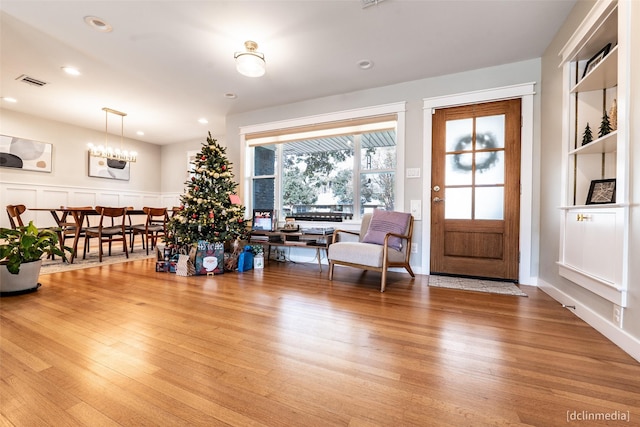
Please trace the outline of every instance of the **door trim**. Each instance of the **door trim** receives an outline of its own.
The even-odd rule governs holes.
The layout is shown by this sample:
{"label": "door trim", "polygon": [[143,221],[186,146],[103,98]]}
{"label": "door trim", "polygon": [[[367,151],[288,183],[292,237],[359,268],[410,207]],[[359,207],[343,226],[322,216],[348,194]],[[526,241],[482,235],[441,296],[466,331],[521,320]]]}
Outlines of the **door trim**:
{"label": "door trim", "polygon": [[[441,108],[517,98],[521,99],[522,126],[521,133],[521,187],[520,210],[520,251],[519,284],[537,285],[537,269],[532,267],[538,264],[539,255],[534,255],[532,248],[538,246],[538,235],[533,236],[533,224],[539,224],[539,212],[535,212],[533,208],[533,192],[534,172],[535,178],[539,179],[539,171],[533,170],[534,148],[533,139],[534,113],[533,98],[535,94],[535,82],[517,85],[508,86],[478,91],[462,93],[423,99],[423,164],[425,169],[422,180],[423,220],[421,240],[423,246],[421,264],[425,269],[424,274],[430,274],[430,226],[426,226],[431,217],[431,203],[427,203],[431,198],[431,175],[430,170],[432,162],[432,114],[434,109]],[[429,168],[429,173],[425,170]]]}

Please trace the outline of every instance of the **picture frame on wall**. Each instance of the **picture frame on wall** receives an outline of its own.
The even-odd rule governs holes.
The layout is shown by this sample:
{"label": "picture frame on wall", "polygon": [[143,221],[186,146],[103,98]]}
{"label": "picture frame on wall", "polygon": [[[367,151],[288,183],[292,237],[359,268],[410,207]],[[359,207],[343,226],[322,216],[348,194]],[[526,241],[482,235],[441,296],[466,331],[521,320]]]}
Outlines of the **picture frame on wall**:
{"label": "picture frame on wall", "polygon": [[591,58],[590,58],[585,67],[582,78],[583,78],[593,70],[602,60],[609,52],[611,48],[611,43],[609,43],[605,46],[597,53]]}
{"label": "picture frame on wall", "polygon": [[93,177],[129,181],[130,179],[130,164],[129,162],[101,157],[92,156],[88,152],[88,173],[89,177]]}
{"label": "picture frame on wall", "polygon": [[616,179],[601,179],[591,181],[591,182],[586,202],[587,205],[598,204],[608,204],[615,203],[616,199]]}
{"label": "picture frame on wall", "polygon": [[4,167],[25,170],[52,173],[52,144],[28,139],[5,135],[0,135],[0,167]]}

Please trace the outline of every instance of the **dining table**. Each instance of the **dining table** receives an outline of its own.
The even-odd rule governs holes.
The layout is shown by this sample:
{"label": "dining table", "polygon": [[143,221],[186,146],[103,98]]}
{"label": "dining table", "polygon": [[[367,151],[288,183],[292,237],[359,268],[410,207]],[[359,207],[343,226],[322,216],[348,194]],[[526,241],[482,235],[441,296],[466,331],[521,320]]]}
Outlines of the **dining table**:
{"label": "dining table", "polygon": [[[29,208],[30,211],[35,211],[50,212],[58,228],[58,235],[60,244],[60,248],[64,251],[64,239],[63,232],[66,228],[73,227],[74,231],[74,237],[71,256],[67,259],[69,263],[73,263],[77,253],[78,245],[82,232],[82,225],[88,216],[99,216],[100,214],[95,208],[83,207],[66,207],[63,206],[55,208]],[[142,209],[127,209],[127,216],[136,215],[147,215]],[[68,221],[69,215],[73,221]]]}

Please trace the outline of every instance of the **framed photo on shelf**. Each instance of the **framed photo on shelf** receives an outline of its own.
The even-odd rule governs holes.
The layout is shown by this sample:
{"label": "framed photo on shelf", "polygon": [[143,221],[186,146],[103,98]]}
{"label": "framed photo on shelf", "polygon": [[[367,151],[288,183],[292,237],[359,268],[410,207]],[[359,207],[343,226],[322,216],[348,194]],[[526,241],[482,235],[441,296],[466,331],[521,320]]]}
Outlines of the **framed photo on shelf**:
{"label": "framed photo on shelf", "polygon": [[252,222],[252,231],[275,231],[274,223],[276,216],[275,210],[266,210],[254,209],[253,213]]}
{"label": "framed photo on shelf", "polygon": [[596,204],[608,204],[615,203],[616,199],[616,179],[603,179],[599,180],[593,180],[591,182],[586,202],[587,205]]}
{"label": "framed photo on shelf", "polygon": [[596,67],[609,52],[611,47],[611,43],[609,43],[605,46],[597,53],[591,58],[590,58],[585,67],[582,78],[583,78]]}

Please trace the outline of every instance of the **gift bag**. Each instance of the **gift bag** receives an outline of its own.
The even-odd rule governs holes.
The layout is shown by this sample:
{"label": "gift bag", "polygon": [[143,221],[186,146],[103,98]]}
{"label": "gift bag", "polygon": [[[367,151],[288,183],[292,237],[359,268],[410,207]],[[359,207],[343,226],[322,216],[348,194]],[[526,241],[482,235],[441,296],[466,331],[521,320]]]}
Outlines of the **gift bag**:
{"label": "gift bag", "polygon": [[243,272],[249,270],[253,268],[253,262],[254,256],[252,250],[250,246],[246,246],[243,252],[239,254],[238,261],[238,272]]}
{"label": "gift bag", "polygon": [[177,276],[191,276],[195,274],[195,269],[193,264],[189,256],[184,254],[180,254],[177,263],[175,272]]}
{"label": "gift bag", "polygon": [[214,242],[212,243],[204,241],[198,241],[195,259],[195,267],[196,275],[223,274],[224,272],[224,244],[221,242]]}

